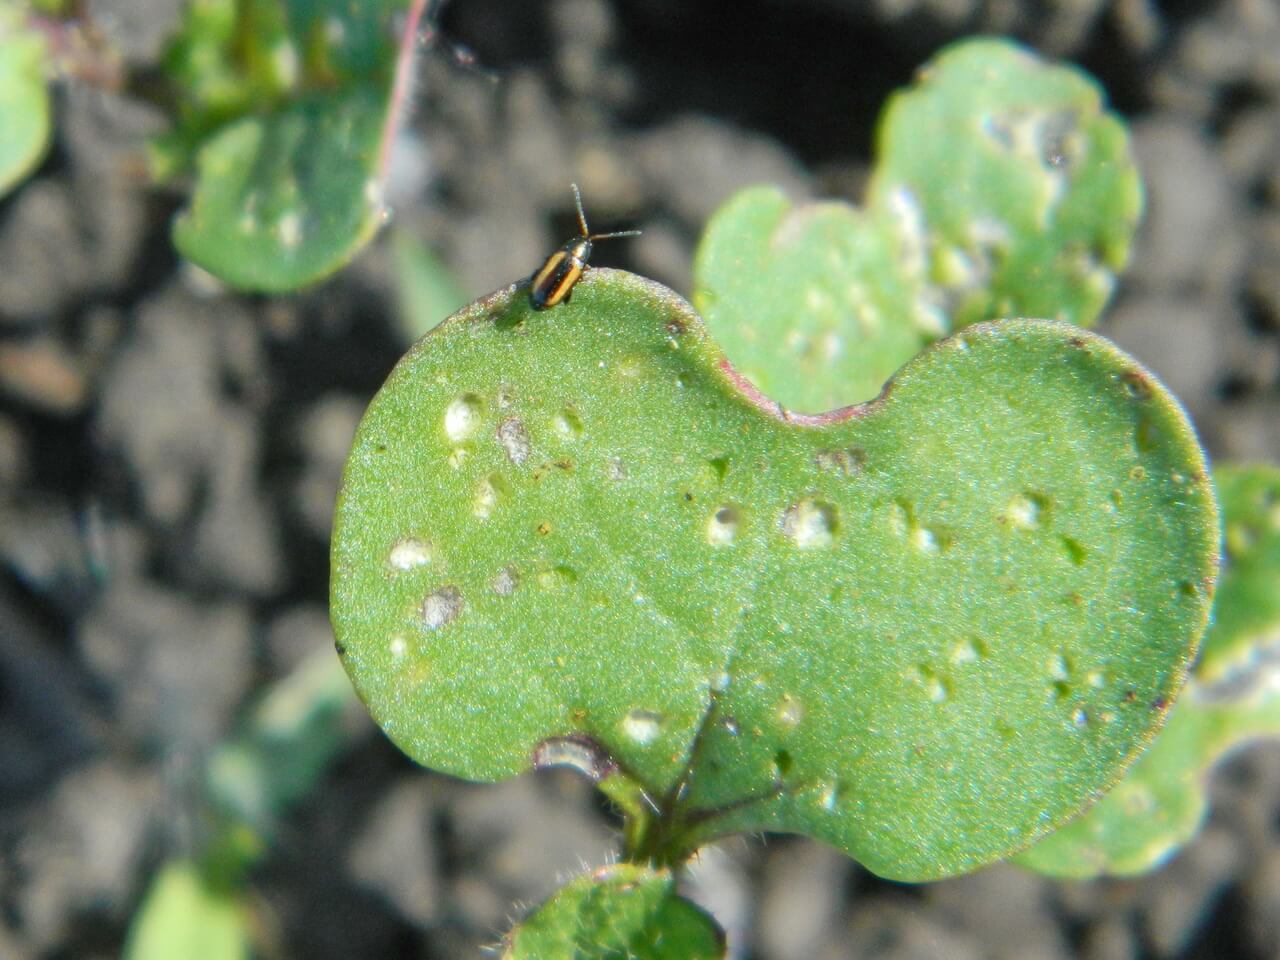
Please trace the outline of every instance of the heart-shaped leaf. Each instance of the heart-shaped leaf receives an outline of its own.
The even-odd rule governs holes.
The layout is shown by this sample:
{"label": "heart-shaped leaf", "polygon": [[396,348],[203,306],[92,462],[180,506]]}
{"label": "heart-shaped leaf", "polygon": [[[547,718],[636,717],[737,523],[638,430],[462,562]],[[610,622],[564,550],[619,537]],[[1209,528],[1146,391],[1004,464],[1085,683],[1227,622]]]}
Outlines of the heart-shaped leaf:
{"label": "heart-shaped leaf", "polygon": [[697,906],[677,895],[671,872],[626,864],[614,864],[567,884],[511,933],[504,960],[717,960],[725,955],[723,936],[712,919]]}
{"label": "heart-shaped leaf", "polygon": [[1214,606],[1214,618],[1189,684],[1173,707],[1167,726],[1120,783],[1089,811],[1020,855],[1016,862],[1042,873],[1079,878],[1103,874],[1136,874],[1151,869],[1195,835],[1207,811],[1206,781],[1209,770],[1226,751],[1255,738],[1280,735],[1280,470],[1272,466],[1217,466],[1213,474],[1221,498],[1226,532],[1226,559]]}
{"label": "heart-shaped leaf", "polygon": [[0,119],[0,195],[2,195],[37,164],[47,148],[50,135],[50,107],[46,76],[46,46],[43,36],[27,28],[22,10],[18,7],[8,6],[0,10]]}
{"label": "heart-shaped leaf", "polygon": [[729,366],[690,307],[665,288],[625,273],[591,270],[569,304],[537,313],[517,286],[468,307],[420,341],[395,370],[362,421],[347,468],[333,539],[332,616],[343,660],[376,720],[410,757],[473,780],[513,776],[552,745],[588,745],[639,785],[664,815],[658,860],[732,829],[805,832],[835,844],[880,874],[909,880],[944,876],[1006,856],[1059,824],[1111,783],[1159,725],[1204,625],[1214,574],[1217,516],[1201,453],[1184,415],[1160,385],[1108,342],[1066,324],[1027,320],[972,327],[909,362],[876,402],[820,417],[791,416],[753,392]]}
{"label": "heart-shaped leaf", "polygon": [[1044,316],[1088,326],[1102,309],[1125,262],[1141,206],[1141,188],[1122,123],[1106,111],[1097,85],[1078,69],[1046,64],[1026,49],[1005,40],[979,39],[955,43],[922,70],[916,86],[892,97],[881,119],[866,211],[834,202],[793,207],[773,187],[748,190],[733,199],[708,223],[695,263],[694,301],[735,365],[768,395],[796,409],[821,410],[874,396],[884,379],[930,340],[976,321],[1014,316]]}

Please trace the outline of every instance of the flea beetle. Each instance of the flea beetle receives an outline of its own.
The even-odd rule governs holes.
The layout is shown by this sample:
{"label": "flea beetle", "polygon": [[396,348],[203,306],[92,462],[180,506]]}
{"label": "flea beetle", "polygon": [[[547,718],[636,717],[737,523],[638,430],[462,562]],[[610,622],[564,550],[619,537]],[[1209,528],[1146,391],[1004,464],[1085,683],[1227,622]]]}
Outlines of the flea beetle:
{"label": "flea beetle", "polygon": [[539,310],[569,301],[573,289],[586,268],[593,249],[593,242],[598,240],[639,235],[640,231],[635,230],[598,234],[590,233],[586,220],[577,183],[571,185],[573,190],[581,234],[568,242],[548,257],[544,263],[530,278],[529,300],[533,308]]}

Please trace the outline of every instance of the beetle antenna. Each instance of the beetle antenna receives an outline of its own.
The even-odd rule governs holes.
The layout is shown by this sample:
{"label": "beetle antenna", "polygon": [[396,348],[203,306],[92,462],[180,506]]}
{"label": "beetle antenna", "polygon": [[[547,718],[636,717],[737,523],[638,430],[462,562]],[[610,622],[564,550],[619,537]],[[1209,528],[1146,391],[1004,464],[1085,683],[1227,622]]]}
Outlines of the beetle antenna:
{"label": "beetle antenna", "polygon": [[575,199],[576,209],[582,237],[586,238],[590,238],[590,234],[585,215],[580,193],[578,186],[576,182],[571,184]]}
{"label": "beetle antenna", "polygon": [[604,239],[638,236],[642,234],[640,230],[628,230],[598,234],[588,234],[586,239],[593,241]]}
{"label": "beetle antenna", "polygon": [[582,238],[591,241],[614,238],[635,236],[639,236],[641,231],[633,230],[594,234],[590,232],[586,219],[579,189],[576,183],[570,183],[575,196],[575,202]]}

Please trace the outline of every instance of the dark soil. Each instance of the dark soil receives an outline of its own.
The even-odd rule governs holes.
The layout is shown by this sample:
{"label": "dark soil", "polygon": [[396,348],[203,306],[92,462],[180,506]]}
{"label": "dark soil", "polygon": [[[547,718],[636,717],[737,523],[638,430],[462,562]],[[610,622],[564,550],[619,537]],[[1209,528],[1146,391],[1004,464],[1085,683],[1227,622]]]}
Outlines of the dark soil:
{"label": "dark soil", "polygon": [[[136,103],[72,86],[59,92],[57,144],[40,170],[0,206],[0,957],[114,958],[153,870],[196,844],[201,763],[264,687],[310,652],[332,646],[326,618],[328,523],[345,449],[363,407],[403,349],[386,238],[321,289],[279,299],[231,296],[177,258],[166,225],[179,200],[142,183],[133,149],[158,119]],[[816,0],[454,0],[442,19],[447,36],[470,47],[496,82],[437,51],[422,60],[412,127],[391,187],[395,226],[424,238],[476,297],[526,274],[574,228],[570,180],[580,182],[597,230],[643,227],[639,241],[602,245],[595,262],[629,267],[688,293],[692,246],[708,213],[741,186],[769,180],[802,195],[859,195],[878,104],[940,45],[970,32],[1004,32],[1092,69],[1130,120],[1149,189],[1149,209],[1133,269],[1102,329],[1165,379],[1192,413],[1215,459],[1280,461],[1280,6],[1273,0]],[[1003,866],[921,888],[884,883],[819,844],[788,838],[738,840],[704,855],[690,886],[728,928],[735,958],[1020,958],[1280,958],[1280,747],[1260,745],[1218,769],[1204,833],[1164,868],[1140,880],[1058,884]],[[615,825],[588,785],[560,772],[484,787],[417,770],[365,722],[319,785],[287,818],[253,881],[259,922],[281,957],[467,957],[497,940],[514,914],[586,864],[603,864],[617,848]],[[90,3],[135,67],[153,62],[178,0]]]}

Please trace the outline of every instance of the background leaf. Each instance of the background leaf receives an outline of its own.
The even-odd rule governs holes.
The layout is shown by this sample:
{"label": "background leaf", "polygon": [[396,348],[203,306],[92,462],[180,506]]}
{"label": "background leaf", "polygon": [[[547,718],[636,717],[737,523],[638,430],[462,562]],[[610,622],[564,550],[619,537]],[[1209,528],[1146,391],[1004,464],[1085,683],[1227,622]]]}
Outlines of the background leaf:
{"label": "background leaf", "polygon": [[279,292],[302,286],[336,270],[369,240],[381,223],[384,213],[375,169],[385,105],[373,91],[357,91],[342,100],[327,97],[295,104],[271,118],[246,117],[226,127],[201,148],[198,159],[199,179],[189,207],[174,222],[174,241],[183,254],[234,287]]}
{"label": "background leaf", "polygon": [[1048,317],[1088,326],[1102,309],[1125,262],[1141,206],[1141,188],[1122,123],[1106,110],[1096,83],[1076,68],[1046,64],[1024,48],[1004,40],[980,39],[953,44],[922,70],[915,86],[892,97],[881,119],[866,211],[838,202],[792,206],[773,188],[755,188],[736,196],[708,223],[695,262],[694,301],[733,363],[766,394],[793,410],[820,411],[874,397],[888,376],[929,341],[975,321],[1016,316]]}
{"label": "background leaf", "polygon": [[7,6],[0,10],[0,117],[3,121],[3,132],[0,136],[0,196],[37,165],[47,149],[50,137],[50,100],[46,77],[46,51],[43,37],[27,28],[20,7]]}
{"label": "background leaf", "polygon": [[458,282],[439,259],[410,230],[396,229],[392,232],[391,243],[395,272],[398,327],[406,344],[414,342],[446,318],[463,307],[468,301]]}
{"label": "background leaf", "polygon": [[881,402],[844,415],[800,421],[744,391],[695,314],[671,292],[629,274],[592,269],[569,305],[535,313],[518,287],[466,308],[410,350],[366,413],[349,460],[333,538],[332,616],[343,660],[375,718],[407,754],[433,768],[479,780],[515,775],[550,737],[593,741],[666,810],[669,836],[655,840],[659,858],[729,829],[785,829],[824,838],[885,876],[926,880],[1000,858],[1064,820],[1111,782],[1152,734],[1177,688],[1206,617],[1218,526],[1202,458],[1183,414],[1155,381],[1107,342],[1065,324],[1025,321],[978,327],[924,353],[902,370]]}
{"label": "background leaf", "polygon": [[152,166],[157,176],[170,176],[194,161],[198,178],[190,205],[174,222],[174,241],[182,254],[234,287],[271,292],[291,290],[319,280],[344,264],[371,238],[385,218],[382,185],[398,19],[409,0],[385,0],[356,4],[334,0],[316,3],[297,0],[199,0],[188,8],[183,29],[169,50],[165,69],[177,89],[181,113],[180,125],[153,145]]}
{"label": "background leaf", "polygon": [[211,887],[195,864],[184,861],[174,861],[165,866],[156,876],[139,913],[135,916],[124,955],[126,960],[246,960],[250,957],[250,939],[243,905],[236,899]]}

